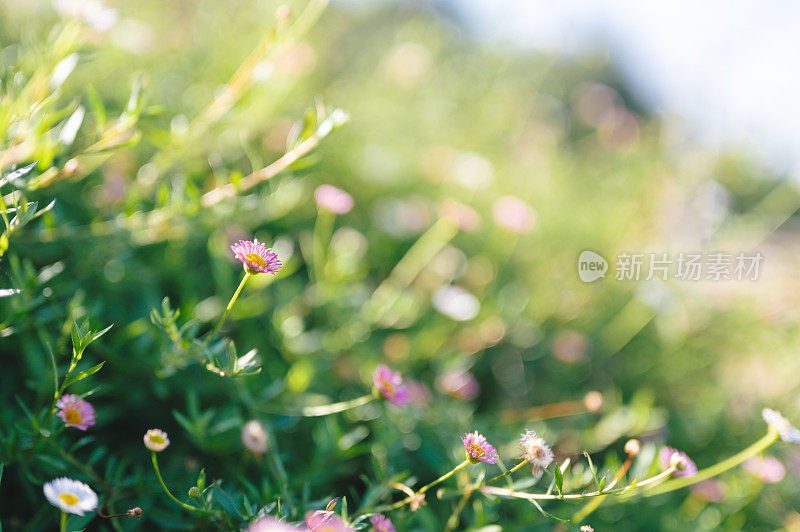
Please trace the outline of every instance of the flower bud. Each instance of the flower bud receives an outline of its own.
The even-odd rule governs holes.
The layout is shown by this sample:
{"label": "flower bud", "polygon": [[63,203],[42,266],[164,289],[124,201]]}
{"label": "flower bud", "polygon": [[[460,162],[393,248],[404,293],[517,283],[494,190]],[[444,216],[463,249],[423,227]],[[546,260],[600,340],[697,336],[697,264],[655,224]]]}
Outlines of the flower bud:
{"label": "flower bud", "polygon": [[641,444],[639,440],[635,439],[630,439],[625,443],[624,451],[631,457],[635,457],[640,452],[641,448]]}

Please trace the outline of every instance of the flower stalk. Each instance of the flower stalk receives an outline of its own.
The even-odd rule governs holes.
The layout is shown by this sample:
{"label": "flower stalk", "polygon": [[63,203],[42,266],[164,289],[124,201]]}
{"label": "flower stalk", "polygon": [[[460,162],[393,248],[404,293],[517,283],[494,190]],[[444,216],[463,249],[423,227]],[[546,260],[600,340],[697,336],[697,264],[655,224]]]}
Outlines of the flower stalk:
{"label": "flower stalk", "polygon": [[720,462],[699,471],[696,475],[673,479],[653,489],[646,492],[643,496],[648,497],[665,493],[695,484],[718,475],[731,469],[746,461],[747,459],[760,453],[766,449],[778,440],[780,436],[779,432],[771,426],[768,433],[760,439],[740,452]]}
{"label": "flower stalk", "polygon": [[204,341],[204,345],[208,345],[213,339],[219,331],[226,320],[234,304],[246,283],[249,278],[252,274],[248,271],[246,271],[238,287],[231,298],[222,316],[216,326],[210,334]]}
{"label": "flower stalk", "polygon": [[170,499],[178,505],[185,509],[194,513],[203,513],[202,509],[185,503],[176,498],[167,487],[161,475],[157,460],[156,452],[152,451],[151,454],[151,459],[156,476],[163,490]]}

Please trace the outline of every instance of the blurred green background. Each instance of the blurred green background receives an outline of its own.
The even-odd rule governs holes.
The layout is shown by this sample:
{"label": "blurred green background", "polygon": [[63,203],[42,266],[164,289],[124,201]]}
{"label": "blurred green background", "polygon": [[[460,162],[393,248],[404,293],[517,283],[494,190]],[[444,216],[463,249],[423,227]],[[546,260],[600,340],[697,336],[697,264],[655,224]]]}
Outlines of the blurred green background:
{"label": "blurred green background", "polygon": [[[639,437],[650,454],[664,442],[683,450],[703,467],[739,451],[766,431],[759,413],[766,405],[798,420],[797,226],[798,188],[738,152],[712,152],[681,136],[681,129],[641,109],[603,55],[530,52],[478,42],[455,20],[421,2],[329,7],[306,33],[291,34],[306,2],[294,2],[276,43],[257,56],[235,100],[218,115],[203,113],[272,26],[278,2],[141,0],[76,11],[71,3],[12,1],[0,5],[0,168],[38,161],[27,197],[55,208],[13,234],[0,263],[0,286],[24,290],[0,301],[2,482],[0,486],[0,519],[7,530],[53,530],[57,512],[41,496],[41,483],[63,474],[89,482],[108,502],[107,512],[142,506],[143,520],[113,522],[121,530],[206,529],[165,499],[153,478],[141,437],[152,426],[168,431],[173,445],[160,456],[166,482],[183,495],[202,468],[225,487],[265,506],[280,496],[297,518],[335,496],[346,496],[352,512],[393,479],[432,480],[461,460],[459,435],[479,429],[511,464],[524,428],[542,433],[561,460],[588,450],[605,469],[613,470],[627,438]],[[690,489],[620,505],[609,499],[587,520],[598,530],[797,530],[799,450],[779,444],[769,451],[786,464],[786,478],[771,485],[740,469],[721,476],[721,499]],[[248,284],[224,330],[242,354],[256,347],[264,370],[256,376],[224,379],[182,355],[148,317],[165,297],[203,332],[212,327],[242,275],[227,246],[252,235],[274,247],[286,266],[275,279],[259,276]],[[101,372],[75,386],[76,393],[92,390],[99,421],[80,448],[71,448],[84,434],[63,432],[58,443],[105,482],[100,484],[58,452],[39,452],[13,428],[28,423],[19,402],[34,410],[46,407],[53,392],[48,343],[63,367],[68,362],[70,314],[113,329],[87,351],[88,364],[107,360]],[[755,252],[765,256],[758,282],[615,281],[612,261],[620,252]],[[280,415],[281,405],[345,400],[367,392],[377,363],[385,363],[429,387],[431,398],[402,410],[377,403],[322,419]],[[307,122],[333,108],[345,110],[351,119],[273,179],[209,207],[201,194],[264,167],[281,156]],[[554,524],[524,501],[474,497],[464,510],[460,530],[577,530],[580,523]],[[324,262],[314,269],[315,187],[331,183],[354,195],[355,209],[336,219]],[[398,530],[442,530],[454,501],[431,498],[423,510],[391,514]],[[239,431],[247,419],[260,419],[270,434],[274,459],[256,460],[243,449]],[[578,280],[576,258],[585,248],[597,251],[612,264],[606,279],[587,285]],[[518,206],[508,195],[523,201],[521,233],[503,225],[503,215]],[[466,372],[480,384],[475,396],[451,384]],[[549,504],[547,511],[567,519],[581,505]],[[78,132],[63,131],[78,108],[82,118]],[[113,525],[96,517],[88,529],[109,530]],[[56,66],[75,68],[61,84]],[[573,415],[541,419],[564,409]],[[459,211],[461,228],[449,222]]]}

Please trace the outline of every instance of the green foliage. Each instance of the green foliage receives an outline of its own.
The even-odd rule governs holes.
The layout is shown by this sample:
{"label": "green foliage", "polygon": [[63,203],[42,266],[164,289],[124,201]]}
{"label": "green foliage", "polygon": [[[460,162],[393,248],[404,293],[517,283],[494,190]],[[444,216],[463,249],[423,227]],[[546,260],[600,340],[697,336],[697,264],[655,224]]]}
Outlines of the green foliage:
{"label": "green foliage", "polygon": [[[274,18],[262,3],[205,1],[193,6],[150,0],[118,5],[119,23],[108,31],[43,7],[13,3],[0,7],[0,281],[0,399],[0,519],[7,530],[52,530],[59,514],[42,496],[42,484],[61,475],[87,482],[99,495],[104,516],[142,507],[143,519],[71,516],[69,529],[130,530],[239,530],[257,516],[273,515],[295,523],[341,496],[339,515],[365,530],[374,509],[406,497],[396,486],[420,488],[464,460],[459,435],[478,429],[507,457],[518,456],[517,434],[531,427],[552,443],[560,464],[543,474],[561,500],[507,499],[476,491],[458,508],[464,492],[497,472],[486,465],[469,466],[426,494],[425,506],[388,511],[398,531],[441,530],[453,519],[459,529],[547,530],[577,509],[565,495],[592,491],[637,496],[636,484],[661,472],[657,450],[666,441],[706,466],[738,451],[765,432],[758,413],[765,402],[791,413],[797,328],[780,287],[759,295],[733,289],[722,299],[688,286],[667,286],[654,297],[645,283],[579,283],[574,268],[579,251],[667,250],[666,223],[710,185],[725,185],[735,207],[713,229],[708,246],[739,246],[737,226],[764,237],[799,206],[797,190],[726,158],[666,147],[662,123],[636,110],[609,66],[592,58],[557,58],[478,47],[446,20],[408,6],[376,7],[358,14],[329,8],[315,26],[326,1],[297,2]],[[619,505],[610,496],[587,518],[599,530],[773,530],[783,526],[799,503],[790,478],[771,487],[739,469],[724,474],[726,497],[719,505],[688,489]],[[214,332],[243,273],[228,249],[232,241],[255,236],[274,248],[285,265],[276,276],[261,273],[248,281],[219,332]],[[370,396],[373,369],[386,363],[433,394],[400,409]],[[580,99],[596,83],[616,94],[613,112],[631,118],[636,134],[588,122]],[[98,423],[83,433],[57,418],[55,403],[67,390],[93,403]],[[498,200],[511,194],[530,207],[530,231],[514,232],[493,218]],[[313,191],[328,182],[352,194],[356,207],[338,217],[317,208]],[[157,480],[141,436],[150,428],[164,429],[172,443],[156,457],[170,501]],[[624,482],[611,487],[625,440],[636,435],[645,441]],[[249,419],[265,428],[267,451],[246,450],[241,431]],[[513,490],[545,489],[524,467],[513,478]],[[469,293],[453,310],[436,303],[449,286]],[[480,394],[448,385],[447,375],[474,375]],[[748,384],[751,367],[770,383]],[[589,406],[592,389],[601,392],[602,407]]]}

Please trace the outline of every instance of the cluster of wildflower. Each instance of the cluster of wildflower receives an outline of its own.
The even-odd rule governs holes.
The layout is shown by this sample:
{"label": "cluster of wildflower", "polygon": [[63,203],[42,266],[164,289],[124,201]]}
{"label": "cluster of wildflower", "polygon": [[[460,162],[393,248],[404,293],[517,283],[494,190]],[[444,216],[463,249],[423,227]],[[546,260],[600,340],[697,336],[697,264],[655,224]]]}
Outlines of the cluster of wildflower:
{"label": "cluster of wildflower", "polygon": [[[61,476],[45,484],[43,490],[48,501],[66,514],[83,515],[98,508],[98,496],[87,484]],[[400,406],[412,403],[422,404],[430,400],[430,393],[425,387],[426,399],[420,399],[424,385],[415,381],[405,381],[400,373],[380,364],[373,373],[374,397],[381,397],[393,405]],[[276,254],[256,239],[233,244],[231,248],[236,258],[241,261],[247,274],[267,273],[276,274],[282,265]],[[528,463],[532,466],[532,475],[538,478],[554,461],[554,453],[545,440],[530,429],[520,435],[521,463],[502,477]],[[56,401],[57,415],[66,426],[85,431],[96,423],[96,411],[82,396],[64,395]],[[497,451],[478,430],[460,436],[465,452],[465,461],[449,474],[468,464],[496,464],[500,459]],[[333,511],[339,499],[334,499],[322,510],[310,512],[304,520],[307,532],[346,532],[355,530],[352,525]],[[473,377],[465,372],[450,372],[439,378],[437,388],[457,398],[470,398],[476,396],[479,388]],[[663,447],[659,455],[662,467],[677,478],[696,475],[698,470],[695,464],[686,454],[671,447]],[[259,420],[250,420],[243,426],[241,436],[244,447],[258,457],[270,449],[269,436]],[[315,196],[320,207],[335,213],[346,213],[352,206],[352,198],[343,191],[328,186],[318,188]],[[765,408],[761,415],[777,436],[788,442],[800,443],[800,431],[776,411]],[[745,464],[745,469],[766,482],[777,482],[786,472],[778,461],[766,459],[752,459]],[[250,523],[246,532],[283,532],[300,529],[271,516],[262,516]],[[164,451],[170,444],[169,435],[161,429],[147,430],[143,437],[144,446],[154,453]],[[432,484],[418,491],[402,486],[409,496],[406,501],[414,512],[425,503],[425,492]],[[370,516],[370,522],[376,532],[395,532],[394,526],[388,516],[377,514]],[[630,459],[638,454],[640,447],[638,440],[630,440],[624,448]],[[141,508],[134,508],[119,516],[141,517]],[[195,499],[201,496],[199,488],[193,487],[189,495]],[[434,483],[445,479],[450,475],[445,475]],[[581,529],[592,530],[587,524]]]}

